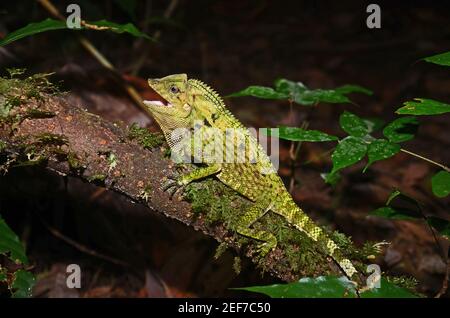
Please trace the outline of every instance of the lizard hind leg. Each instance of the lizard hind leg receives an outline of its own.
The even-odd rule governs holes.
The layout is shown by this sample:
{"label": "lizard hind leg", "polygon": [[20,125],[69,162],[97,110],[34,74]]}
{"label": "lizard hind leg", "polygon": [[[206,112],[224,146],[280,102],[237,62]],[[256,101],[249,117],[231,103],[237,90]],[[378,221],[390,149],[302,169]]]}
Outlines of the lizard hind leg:
{"label": "lizard hind leg", "polygon": [[271,233],[266,231],[250,228],[253,224],[270,210],[271,206],[271,202],[265,199],[256,200],[254,205],[247,209],[238,222],[237,230],[238,234],[245,236],[249,238],[257,240],[261,242],[258,246],[258,250],[259,254],[263,257],[276,247],[277,243],[277,238]]}

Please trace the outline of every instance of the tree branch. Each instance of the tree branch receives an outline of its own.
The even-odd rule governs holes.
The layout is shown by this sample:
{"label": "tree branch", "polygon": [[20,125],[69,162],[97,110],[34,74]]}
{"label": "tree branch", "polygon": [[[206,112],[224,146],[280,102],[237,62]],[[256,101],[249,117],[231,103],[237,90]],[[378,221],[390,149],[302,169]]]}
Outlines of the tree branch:
{"label": "tree branch", "polygon": [[[7,155],[2,166],[4,170],[22,164],[39,164],[61,175],[71,175],[107,188],[126,196],[136,202],[146,205],[152,210],[178,220],[214,238],[220,242],[226,242],[227,246],[245,254],[266,271],[285,281],[292,281],[304,275],[325,274],[322,266],[306,269],[299,265],[294,266],[291,260],[296,258],[296,252],[312,248],[299,245],[288,252],[286,248],[279,247],[262,260],[250,255],[255,251],[251,243],[243,248],[242,238],[226,228],[223,223],[211,225],[204,216],[194,213],[192,205],[177,194],[171,200],[170,195],[161,190],[161,185],[165,177],[173,173],[173,163],[164,156],[164,151],[159,148],[148,150],[143,147],[135,140],[130,140],[128,127],[123,124],[110,123],[97,116],[66,102],[64,95],[52,96],[42,93],[40,98],[27,98],[23,104],[14,106],[0,122],[0,132],[1,152]],[[328,272],[339,274],[338,269],[330,259],[323,257],[321,264],[328,268]],[[0,105],[3,99],[0,91]]]}

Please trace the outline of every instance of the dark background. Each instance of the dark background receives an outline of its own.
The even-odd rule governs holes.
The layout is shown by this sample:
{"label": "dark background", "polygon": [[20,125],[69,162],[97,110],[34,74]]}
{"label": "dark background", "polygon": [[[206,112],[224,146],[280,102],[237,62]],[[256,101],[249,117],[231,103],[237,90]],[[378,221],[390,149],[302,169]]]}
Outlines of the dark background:
{"label": "dark background", "polygon": [[[81,31],[144,96],[151,94],[144,80],[176,73],[184,73],[208,83],[224,96],[253,84],[271,86],[274,80],[281,77],[302,82],[311,88],[331,88],[345,84],[357,84],[375,91],[373,96],[353,95],[354,105],[322,104],[315,108],[293,107],[292,112],[288,103],[247,98],[225,99],[233,113],[249,127],[274,127],[281,124],[298,126],[307,120],[310,128],[344,136],[337,123],[340,113],[347,110],[364,117],[379,117],[389,122],[402,102],[418,96],[450,102],[450,80],[448,68],[419,61],[424,57],[450,50],[450,6],[444,1],[376,1],[382,9],[382,29],[367,29],[366,2],[356,1],[179,1],[170,19],[157,24],[170,1],[137,1],[137,8],[129,14],[115,1],[79,1],[83,20],[107,19],[119,23],[131,22],[150,35],[161,30],[160,39],[155,43],[125,35],[91,31]],[[35,295],[43,297],[90,297],[205,296],[238,295],[227,288],[277,282],[275,278],[261,274],[246,259],[242,259],[242,273],[236,276],[232,267],[235,256],[230,251],[216,261],[213,257],[216,245],[214,241],[172,220],[168,220],[101,188],[70,178],[63,178],[38,168],[14,169],[0,178],[0,212],[24,242],[38,278]],[[315,220],[352,236],[357,245],[369,240],[392,242],[377,261],[387,273],[412,275],[419,280],[419,291],[431,296],[441,288],[445,267],[428,228],[419,222],[391,221],[368,216],[369,212],[383,205],[392,188],[398,188],[422,202],[426,214],[448,218],[450,199],[436,199],[430,192],[430,178],[437,171],[436,167],[403,154],[374,165],[364,174],[360,173],[364,162],[345,170],[343,180],[334,188],[324,184],[319,174],[330,170],[329,145],[303,144],[300,155],[300,167],[296,169],[295,199]],[[157,132],[155,122],[130,101],[115,77],[80,47],[72,31],[54,31],[21,40],[0,49],[0,71],[4,73],[6,67],[26,67],[28,73],[55,72],[52,79],[70,92],[70,98],[90,111],[114,121],[136,122]],[[450,163],[449,115],[420,118],[421,125],[417,138],[405,144],[406,148],[443,163]],[[0,38],[28,23],[46,19],[50,15],[35,1],[2,2],[0,6]],[[65,286],[65,267],[72,263],[80,264],[82,271],[82,290],[68,290]],[[290,143],[282,143],[280,173],[288,184],[290,175],[288,153]],[[54,1],[61,12],[73,1]],[[117,260],[126,262],[129,266],[117,265]]]}

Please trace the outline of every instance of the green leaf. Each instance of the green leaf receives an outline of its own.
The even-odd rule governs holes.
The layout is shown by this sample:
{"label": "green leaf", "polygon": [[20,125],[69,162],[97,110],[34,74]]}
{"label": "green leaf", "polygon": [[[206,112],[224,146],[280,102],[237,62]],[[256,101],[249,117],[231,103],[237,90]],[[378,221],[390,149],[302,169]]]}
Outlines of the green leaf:
{"label": "green leaf", "polygon": [[[31,23],[26,26],[15,31],[7,35],[4,39],[0,41],[0,46],[3,46],[20,39],[36,34],[48,31],[64,29],[68,29],[65,21],[62,21],[48,18],[48,19],[39,22]],[[88,24],[85,26],[81,26],[81,29],[98,29],[98,27],[103,28],[110,31],[118,33],[128,33],[134,36],[139,37],[143,37],[150,40],[153,39],[146,34],[138,30],[134,25],[130,23],[124,24],[119,24],[104,20],[92,22],[85,22]],[[73,30],[81,30],[79,29],[70,29]]]}
{"label": "green leaf", "polygon": [[372,92],[362,87],[355,85],[346,85],[333,89],[319,89],[311,90],[306,87],[303,83],[290,81],[286,79],[280,79],[275,82],[275,87],[276,91],[288,94],[295,103],[306,106],[315,105],[320,102],[335,103],[349,103],[352,101],[345,95],[355,92],[368,94],[372,94]]}
{"label": "green leaf", "polygon": [[387,206],[400,205],[404,206],[408,204],[410,208],[415,210],[416,215],[424,217],[423,216],[422,209],[418,201],[411,197],[403,193],[398,190],[394,190],[389,196],[386,203]]}
{"label": "green leaf", "polygon": [[339,170],[349,166],[361,160],[365,155],[367,151],[367,145],[362,139],[351,136],[349,136],[344,139],[340,141],[338,145],[332,155],[333,168],[331,174]]}
{"label": "green leaf", "polygon": [[443,103],[435,100],[420,98],[415,98],[414,101],[409,101],[405,102],[403,107],[397,109],[396,113],[403,115],[435,115],[442,114],[450,112],[450,104]]}
{"label": "green leaf", "polygon": [[393,200],[397,197],[402,195],[401,191],[397,190],[394,190],[389,196],[386,202],[387,207],[389,205],[390,205]]}
{"label": "green leaf", "polygon": [[356,115],[350,112],[346,111],[344,111],[341,115],[339,119],[339,122],[342,129],[350,135],[353,136],[358,137],[362,137],[366,136],[369,132],[369,129],[365,121]]}
{"label": "green leaf", "polygon": [[240,91],[229,95],[226,97],[232,97],[251,96],[264,99],[288,99],[289,95],[282,93],[276,91],[272,88],[260,86],[250,86]]}
{"label": "green leaf", "polygon": [[440,65],[449,66],[450,66],[450,51],[448,52],[447,52],[439,54],[429,57],[424,58],[425,61]]}
{"label": "green leaf", "polygon": [[386,206],[378,209],[369,214],[382,217],[392,219],[411,220],[415,220],[419,219],[424,218],[420,204],[413,198],[408,196],[404,194],[398,190],[394,190],[389,196],[386,203]]}
{"label": "green leaf", "polygon": [[384,139],[378,139],[370,143],[368,147],[368,159],[369,159],[368,163],[364,169],[364,171],[372,164],[377,161],[387,159],[393,156],[399,152],[401,148],[398,144],[392,143]]}
{"label": "green leaf", "polygon": [[398,143],[407,141],[413,139],[418,128],[419,122],[418,124],[417,118],[412,116],[402,117],[395,120],[386,126],[383,130],[384,136],[388,138],[390,142]]}
{"label": "green leaf", "polygon": [[334,141],[338,140],[338,137],[330,135],[320,131],[314,130],[307,130],[295,127],[288,127],[282,126],[278,128],[272,128],[263,131],[269,136],[278,137],[278,138],[287,140],[296,141],[317,142]]}
{"label": "green leaf", "polygon": [[349,103],[351,102],[346,95],[355,92],[371,94],[372,92],[362,87],[355,85],[346,85],[333,89],[323,89],[309,90],[302,82],[295,82],[285,79],[277,79],[274,84],[274,89],[268,87],[256,86],[250,86],[243,90],[227,96],[228,97],[250,96],[267,99],[289,99],[298,104],[306,106],[313,106],[320,102],[337,103]]}
{"label": "green leaf", "polygon": [[28,264],[28,260],[23,247],[17,236],[0,216],[0,254],[7,255],[9,252],[9,258],[17,263]]}
{"label": "green leaf", "polygon": [[449,240],[450,238],[450,222],[446,220],[436,217],[427,217],[427,223],[437,230],[441,235],[446,236]]}
{"label": "green leaf", "polygon": [[367,95],[371,95],[374,93],[368,89],[358,85],[352,85],[346,84],[348,85],[344,85],[335,89],[336,92],[340,94],[348,94],[357,92],[358,93],[362,93]]}
{"label": "green leaf", "polygon": [[[145,38],[149,40],[153,40],[151,37],[144,33],[140,31],[131,23],[124,24],[120,24],[112,22],[105,20],[98,20],[100,21],[89,22],[85,22],[89,25],[94,25],[98,27],[106,27],[111,31],[117,33],[127,33],[132,35],[136,37],[141,37]],[[93,29],[87,26],[86,26],[86,28]]]}
{"label": "green leaf", "polygon": [[32,289],[35,283],[35,278],[31,273],[24,270],[19,270],[14,273],[14,280],[11,286],[12,290],[13,289],[12,293],[12,297],[15,298],[22,298],[31,297],[32,293]]}
{"label": "green leaf", "polygon": [[390,282],[382,277],[380,281],[380,288],[373,288],[361,293],[361,298],[419,298],[408,290],[404,288],[398,286]]}
{"label": "green leaf", "polygon": [[296,282],[285,284],[277,284],[265,286],[258,286],[239,288],[236,289],[260,293],[264,294],[273,298],[350,298],[356,298],[355,285],[346,278],[345,277],[323,276],[315,278],[303,278]]}
{"label": "green leaf", "polygon": [[281,78],[274,81],[274,87],[276,91],[284,94],[289,95],[293,98],[296,93],[300,93],[303,92],[307,90],[307,88],[304,84],[300,82],[296,82]]}
{"label": "green leaf", "polygon": [[342,94],[338,94],[335,90],[316,89],[316,90],[305,91],[305,92],[302,97],[302,101],[303,103],[307,103],[316,104],[320,102],[335,103],[351,103],[350,99],[346,96]]}
{"label": "green leaf", "polygon": [[306,90],[301,94],[298,95],[294,100],[297,104],[307,105],[316,104],[320,102],[333,103],[351,103],[351,100],[345,95],[347,95],[353,92],[365,93],[370,95],[372,92],[366,89],[359,86],[353,85],[346,85],[333,89],[326,89]]}
{"label": "green leaf", "polygon": [[313,106],[319,102],[317,99],[311,98],[311,91],[303,83],[299,82],[295,82],[285,79],[277,79],[274,84],[276,91],[288,95],[290,100],[298,104],[305,106]]}
{"label": "green leaf", "polygon": [[407,209],[394,208],[386,206],[387,207],[382,207],[370,212],[370,215],[382,217],[390,219],[399,220],[416,220],[421,217],[421,215],[417,215],[415,211]]}
{"label": "green leaf", "polygon": [[[355,284],[344,277],[326,276],[321,276],[316,278],[303,278],[296,282],[285,284],[277,284],[265,286],[257,286],[238,288],[234,288],[240,290],[244,290],[263,294],[273,298],[357,298]],[[415,298],[418,297],[409,291],[401,287],[397,286],[381,277],[379,288],[373,288],[361,293],[361,298]]]}
{"label": "green leaf", "polygon": [[39,33],[53,30],[66,29],[67,27],[65,21],[62,21],[48,18],[48,19],[39,22],[33,23],[28,24],[28,25],[13,32],[8,34],[4,39],[0,41],[0,46],[3,46],[15,41],[23,38],[29,36]]}
{"label": "green leaf", "polygon": [[450,173],[446,171],[442,170],[436,174],[432,177],[432,190],[434,194],[438,197],[445,197],[450,194]]}

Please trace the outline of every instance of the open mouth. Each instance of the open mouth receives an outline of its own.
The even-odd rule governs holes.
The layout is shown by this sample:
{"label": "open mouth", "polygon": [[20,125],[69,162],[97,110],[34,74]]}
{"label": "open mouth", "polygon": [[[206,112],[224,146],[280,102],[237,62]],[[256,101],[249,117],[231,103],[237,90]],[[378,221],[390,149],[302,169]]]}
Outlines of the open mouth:
{"label": "open mouth", "polygon": [[158,94],[157,97],[159,99],[155,100],[144,100],[143,103],[148,106],[163,107],[172,107],[173,105],[162,97],[162,96]]}

